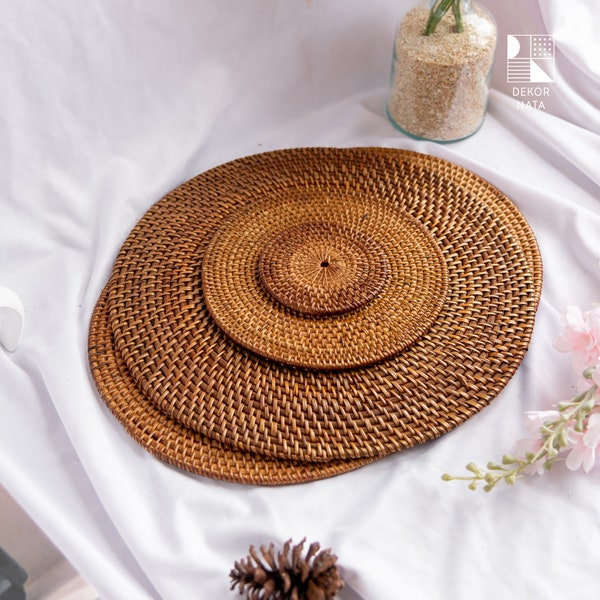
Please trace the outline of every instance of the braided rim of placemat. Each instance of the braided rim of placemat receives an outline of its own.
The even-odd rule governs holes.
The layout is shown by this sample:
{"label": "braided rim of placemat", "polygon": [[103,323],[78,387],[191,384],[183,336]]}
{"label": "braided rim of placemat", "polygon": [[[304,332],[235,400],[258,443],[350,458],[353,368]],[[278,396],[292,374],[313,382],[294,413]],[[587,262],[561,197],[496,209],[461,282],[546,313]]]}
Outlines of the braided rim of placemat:
{"label": "braided rim of placemat", "polygon": [[[493,186],[466,170],[440,159],[396,149],[292,149],[244,158],[210,170],[173,191],[151,209],[132,232],[118,256],[108,294],[108,317],[116,348],[137,387],[151,404],[193,436],[197,431],[219,445],[250,453],[310,463],[322,460],[323,468],[334,459],[373,459],[441,435],[480,410],[502,389],[522,360],[530,338],[541,289],[541,262],[534,236],[517,208]],[[278,184],[283,191],[295,190],[300,198],[305,187],[327,188],[328,193],[386,196],[424,225],[437,239],[451,278],[446,303],[431,329],[402,353],[367,368],[327,373],[278,365],[237,346],[216,327],[205,307],[198,284],[202,257],[209,239],[226,216],[269,194],[277,194]],[[129,416],[132,423],[160,439],[162,427],[153,414]],[[170,461],[185,467],[187,458],[179,456],[171,442]],[[117,401],[104,389],[103,398],[112,410]],[[104,381],[91,366],[102,394]]]}

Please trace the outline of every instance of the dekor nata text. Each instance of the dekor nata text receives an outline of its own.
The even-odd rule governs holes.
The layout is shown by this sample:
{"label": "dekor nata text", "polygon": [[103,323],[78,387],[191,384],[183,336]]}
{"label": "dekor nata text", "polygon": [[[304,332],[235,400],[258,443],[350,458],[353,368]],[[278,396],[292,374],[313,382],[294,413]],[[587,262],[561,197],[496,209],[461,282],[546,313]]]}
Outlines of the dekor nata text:
{"label": "dekor nata text", "polygon": [[550,97],[550,88],[546,86],[537,86],[533,87],[512,87],[512,96],[518,100],[518,109],[531,108],[539,110],[545,110],[544,99]]}

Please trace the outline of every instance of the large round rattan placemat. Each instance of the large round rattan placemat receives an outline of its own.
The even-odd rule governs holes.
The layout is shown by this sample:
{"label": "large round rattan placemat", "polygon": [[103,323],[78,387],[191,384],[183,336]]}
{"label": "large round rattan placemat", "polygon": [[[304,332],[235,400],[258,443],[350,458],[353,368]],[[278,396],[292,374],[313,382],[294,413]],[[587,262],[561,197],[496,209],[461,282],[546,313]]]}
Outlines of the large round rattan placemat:
{"label": "large round rattan placemat", "polygon": [[[353,460],[371,460],[441,435],[483,408],[498,394],[519,366],[529,342],[541,289],[541,263],[536,241],[524,218],[508,198],[484,180],[457,165],[433,157],[391,149],[359,148],[286,150],[248,157],[217,167],[185,183],[162,199],[142,218],[123,245],[115,264],[104,310],[118,363],[143,397],[142,405],[153,409],[124,412],[120,407],[133,400],[105,384],[113,366],[101,366],[92,329],[90,337],[90,362],[103,399],[139,441],[142,430],[154,439],[165,439],[159,457],[197,472],[178,451],[181,444],[209,442],[234,453],[305,464],[322,463],[322,477],[336,460],[349,469]],[[431,326],[407,347],[388,358],[361,368],[334,370],[307,369],[273,361],[237,344],[216,325],[207,308],[202,291],[202,264],[208,245],[223,225],[261,202],[297,202],[299,206],[315,195],[327,195],[331,202],[383,202],[421,224],[435,241],[449,274],[444,302]],[[176,442],[165,427],[165,419],[179,428],[182,441]],[[315,315],[313,319],[330,319],[330,315]],[[264,482],[249,475],[246,481]]]}

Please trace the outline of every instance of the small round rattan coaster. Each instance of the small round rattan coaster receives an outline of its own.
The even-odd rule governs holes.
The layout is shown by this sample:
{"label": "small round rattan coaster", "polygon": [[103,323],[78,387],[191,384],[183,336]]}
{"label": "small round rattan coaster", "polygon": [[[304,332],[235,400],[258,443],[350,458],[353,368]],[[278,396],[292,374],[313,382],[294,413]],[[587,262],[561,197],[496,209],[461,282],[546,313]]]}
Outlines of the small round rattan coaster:
{"label": "small round rattan coaster", "polygon": [[[348,228],[334,223],[313,222],[309,220],[284,229],[268,242],[259,255],[258,266],[260,281],[268,292],[282,305],[303,314],[314,315],[335,315],[362,307],[378,296],[384,287],[388,276],[388,263],[382,248],[362,231]],[[208,270],[213,266],[207,252],[204,258],[203,274],[206,282]],[[204,293],[207,298],[207,288],[204,284]],[[220,239],[221,231],[215,235]]]}
{"label": "small round rattan coaster", "polygon": [[[257,455],[266,461],[311,465],[311,477],[329,476],[332,464],[343,464],[338,472],[442,435],[483,408],[497,395],[517,369],[528,347],[541,290],[541,261],[534,235],[515,205],[493,186],[465,169],[441,159],[405,151],[378,148],[324,149],[283,150],[248,157],[214,168],[185,183],[154,205],[133,229],[117,257],[102,313],[106,316],[116,359],[110,365],[97,350],[98,329],[90,332],[90,364],[103,399],[135,438],[165,460],[201,473],[181,452],[180,444],[209,444],[239,458]],[[285,339],[293,359],[272,360],[262,347],[237,343],[238,328],[215,322],[223,312],[221,294],[217,295],[215,319],[208,310],[202,280],[226,254],[214,249],[232,232],[243,237],[243,219],[261,220],[259,207],[268,207],[273,220],[293,206],[298,214],[326,198],[336,212],[306,210],[300,221],[284,217],[278,227],[270,228],[251,249],[241,248],[242,262],[253,256],[252,302],[265,297],[289,326]],[[318,346],[325,335],[302,338],[294,328],[294,319],[327,324],[359,318],[386,299],[400,272],[416,290],[414,281],[424,281],[428,291],[403,292],[406,307],[423,302],[422,330],[417,317],[400,322],[416,339],[382,359],[363,348],[379,335],[372,319],[357,329],[356,357],[362,351],[361,367],[339,368],[322,360],[309,368],[297,365],[307,343]],[[399,247],[420,254],[433,241],[432,265],[441,256],[444,264],[428,271],[427,260],[410,258],[396,267],[404,252],[390,252],[384,235],[358,227],[358,210],[341,219],[338,207],[346,205],[395,215],[403,224],[390,226],[390,238],[416,223],[415,236],[426,233],[414,244],[400,236]],[[343,266],[342,279],[315,287],[306,284],[306,276],[318,261],[319,269]],[[246,332],[264,328],[264,314],[245,309]],[[129,383],[122,390],[109,383],[116,363]],[[226,465],[219,477],[264,483],[256,474],[243,479]],[[222,297],[233,297],[236,283],[228,284]],[[331,254],[322,255],[324,236]],[[144,435],[159,441],[157,451]],[[134,401],[131,385],[142,395]],[[215,264],[206,255],[214,251]],[[135,403],[135,412],[123,407]]]}

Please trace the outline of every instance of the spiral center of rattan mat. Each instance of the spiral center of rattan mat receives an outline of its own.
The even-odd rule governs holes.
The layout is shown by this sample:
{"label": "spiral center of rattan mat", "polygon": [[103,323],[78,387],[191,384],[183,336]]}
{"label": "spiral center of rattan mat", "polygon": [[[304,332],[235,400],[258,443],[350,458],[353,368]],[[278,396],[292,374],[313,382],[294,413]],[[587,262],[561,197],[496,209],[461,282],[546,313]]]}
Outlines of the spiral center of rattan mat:
{"label": "spiral center of rattan mat", "polygon": [[376,242],[360,232],[354,232],[340,225],[328,223],[304,223],[285,230],[264,247],[259,259],[259,274],[262,283],[273,297],[287,307],[306,314],[327,315],[343,313],[365,305],[379,294],[385,285],[387,274],[387,263],[384,253]]}
{"label": "spiral center of rattan mat", "polygon": [[447,267],[441,252],[429,231],[415,219],[391,203],[371,197],[321,196],[299,197],[291,190],[281,196],[254,204],[234,215],[217,231],[208,246],[202,263],[202,286],[207,308],[217,325],[235,342],[266,358],[290,365],[322,370],[341,369],[368,365],[398,353],[423,335],[433,323],[442,308],[448,285]]}

